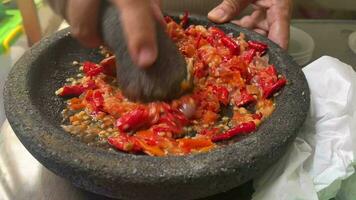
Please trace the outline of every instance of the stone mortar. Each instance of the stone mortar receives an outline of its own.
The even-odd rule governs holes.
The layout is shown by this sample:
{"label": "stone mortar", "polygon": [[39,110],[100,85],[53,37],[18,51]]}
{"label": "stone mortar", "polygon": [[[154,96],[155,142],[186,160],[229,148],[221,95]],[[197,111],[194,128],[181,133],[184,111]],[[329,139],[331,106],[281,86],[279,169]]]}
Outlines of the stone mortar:
{"label": "stone mortar", "polygon": [[[105,196],[123,199],[193,199],[205,197],[232,189],[262,173],[279,159],[285,152],[287,148],[295,138],[306,117],[310,104],[308,84],[300,68],[287,53],[265,37],[232,24],[217,25],[225,31],[237,34],[241,32],[245,33],[248,39],[261,41],[267,43],[269,47],[268,54],[270,58],[270,63],[274,64],[279,72],[287,77],[288,84],[276,99],[276,111],[259,128],[256,132],[237,142],[224,147],[215,149],[207,153],[178,157],[170,156],[162,158],[128,154],[96,147],[89,146],[67,133],[60,127],[61,121],[60,111],[65,107],[64,99],[55,96],[56,89],[63,85],[66,78],[76,73],[76,68],[71,65],[72,61],[98,61],[103,57],[94,50],[83,49],[69,34],[69,30],[64,30],[44,39],[32,48],[16,63],[8,77],[5,88],[5,107],[7,117],[14,131],[22,143],[37,160],[54,173],[68,179],[76,186]],[[213,25],[205,17],[190,16],[190,24]]]}

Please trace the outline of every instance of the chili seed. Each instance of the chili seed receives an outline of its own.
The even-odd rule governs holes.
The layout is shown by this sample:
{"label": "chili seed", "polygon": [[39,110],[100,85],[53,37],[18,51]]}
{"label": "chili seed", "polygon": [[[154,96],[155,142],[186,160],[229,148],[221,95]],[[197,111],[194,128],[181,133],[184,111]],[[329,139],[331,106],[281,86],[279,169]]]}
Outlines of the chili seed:
{"label": "chili seed", "polygon": [[106,128],[106,125],[105,124],[101,124],[100,127],[102,129]]}
{"label": "chili seed", "polygon": [[167,134],[164,132],[158,132],[157,135],[161,136],[165,136]]}
{"label": "chili seed", "polygon": [[68,78],[67,77],[66,82],[70,82],[74,81],[74,78]]}
{"label": "chili seed", "polygon": [[80,124],[80,122],[79,121],[75,121],[71,123],[74,125],[75,125],[75,126]]}
{"label": "chili seed", "polygon": [[239,112],[242,114],[246,114],[248,112],[245,108],[241,107],[240,109],[239,107]]}
{"label": "chili seed", "polygon": [[222,116],[222,121],[226,122],[227,120],[228,122],[229,118],[225,116],[223,118]]}

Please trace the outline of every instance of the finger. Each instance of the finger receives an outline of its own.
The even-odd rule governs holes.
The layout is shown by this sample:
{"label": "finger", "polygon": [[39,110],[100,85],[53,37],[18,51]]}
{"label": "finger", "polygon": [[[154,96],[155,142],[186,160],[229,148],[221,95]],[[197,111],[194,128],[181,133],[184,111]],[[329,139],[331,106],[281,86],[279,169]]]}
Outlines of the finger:
{"label": "finger", "polygon": [[255,10],[251,15],[247,16],[244,17],[239,20],[236,21],[236,23],[240,26],[250,29],[252,29],[256,27],[259,22],[263,20],[264,16],[264,14],[263,10]]}
{"label": "finger", "polygon": [[91,48],[97,47],[102,43],[98,29],[98,15],[100,4],[100,0],[69,0],[67,4],[67,11],[66,15],[68,21],[71,26],[71,35],[77,39],[78,39],[80,43],[87,47],[93,47]]}
{"label": "finger", "polygon": [[254,27],[255,23],[251,17],[252,16],[246,16],[244,17],[239,20],[235,20],[232,22],[240,26],[248,29],[252,29]]}
{"label": "finger", "polygon": [[162,5],[162,4],[161,0],[153,0],[151,1],[159,7],[163,6]]}
{"label": "finger", "polygon": [[287,49],[289,40],[289,23],[285,20],[279,20],[281,21],[277,21],[271,25],[268,36],[269,40],[270,39],[276,43],[284,49]]}
{"label": "finger", "polygon": [[255,21],[255,28],[261,29],[267,31],[268,33],[269,28],[268,21],[267,23],[266,16],[267,18],[266,14],[266,10],[260,7],[258,7],[258,8],[252,15],[256,18],[254,19]]}
{"label": "finger", "polygon": [[252,2],[252,0],[224,0],[224,1],[208,13],[208,18],[214,22],[218,23],[222,23],[230,21],[233,17],[237,16],[243,9],[247,7],[250,2]]}
{"label": "finger", "polygon": [[269,26],[267,20],[265,19],[263,19],[259,21],[256,23],[256,28],[262,29],[266,31],[270,30],[269,29]]}
{"label": "finger", "polygon": [[160,1],[158,0],[153,0],[151,6],[152,4],[153,13],[155,18],[161,25],[165,26],[166,24],[162,11],[161,12]]}
{"label": "finger", "polygon": [[157,57],[158,52],[157,47],[156,36],[156,32],[155,28],[156,24],[152,8],[151,1],[143,0],[116,0],[115,2],[118,8],[121,12],[121,21],[126,39],[127,39],[129,51],[132,58],[135,63],[140,67],[147,67],[153,64]]}
{"label": "finger", "polygon": [[268,38],[270,39],[279,45],[284,49],[287,49],[289,40],[289,23],[290,19],[289,14],[282,10],[283,11],[277,11],[274,13],[276,17],[273,18],[273,21],[269,21],[270,25],[269,29]]}
{"label": "finger", "polygon": [[265,0],[259,0],[257,1],[253,4],[259,7],[265,8],[266,9],[272,7],[273,4],[275,4],[275,1]]}
{"label": "finger", "polygon": [[266,36],[267,35],[267,31],[262,29],[256,28],[252,30],[262,35]]}

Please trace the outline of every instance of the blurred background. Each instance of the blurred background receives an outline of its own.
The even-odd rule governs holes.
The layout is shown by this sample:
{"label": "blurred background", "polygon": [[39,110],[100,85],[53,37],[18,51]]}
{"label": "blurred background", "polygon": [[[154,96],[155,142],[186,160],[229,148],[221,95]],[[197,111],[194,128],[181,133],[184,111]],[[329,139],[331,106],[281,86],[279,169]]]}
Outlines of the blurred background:
{"label": "blurred background", "polygon": [[[356,0],[294,0],[294,10],[293,15],[291,40],[289,52],[292,56],[299,55],[295,59],[303,66],[313,59],[328,52],[336,57],[344,57],[344,61],[350,64],[354,64],[352,58],[354,54],[340,54],[340,52],[349,53],[349,49],[346,45],[338,47],[339,42],[344,43],[349,35],[356,30]],[[38,41],[44,36],[51,34],[60,28],[67,26],[60,17],[53,13],[44,0],[0,0],[0,126],[5,118],[3,113],[2,90],[6,76],[14,62],[22,55],[25,50]],[[204,15],[217,4],[221,2],[220,0],[163,0],[162,4],[163,10],[179,11],[181,12],[187,10],[192,13],[200,14]],[[333,40],[335,43],[340,40],[337,44],[325,43],[331,36],[340,37]],[[243,14],[249,13],[247,9]],[[314,43],[317,45],[314,51]],[[304,44],[300,42],[304,40]]]}
{"label": "blurred background", "polygon": [[[294,6],[293,19],[356,19],[356,0],[293,0]],[[186,10],[189,5],[189,12],[201,14],[205,14],[221,1],[217,0],[163,0],[163,9],[169,10],[178,11]],[[245,14],[249,11],[242,13]]]}

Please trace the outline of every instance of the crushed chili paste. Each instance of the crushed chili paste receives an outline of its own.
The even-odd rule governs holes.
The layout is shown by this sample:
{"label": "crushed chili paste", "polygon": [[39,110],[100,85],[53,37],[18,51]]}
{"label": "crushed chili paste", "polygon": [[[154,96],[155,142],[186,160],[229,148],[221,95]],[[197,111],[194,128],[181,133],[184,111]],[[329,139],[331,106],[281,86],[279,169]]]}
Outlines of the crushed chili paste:
{"label": "crushed chili paste", "polygon": [[[86,141],[95,141],[99,143],[108,144],[116,150],[131,153],[147,154],[153,156],[184,155],[195,153],[206,152],[218,146],[218,142],[228,140],[238,135],[254,132],[261,122],[271,115],[275,108],[274,97],[280,89],[284,87],[287,81],[285,77],[277,73],[275,66],[268,63],[268,59],[265,55],[268,48],[266,44],[256,41],[246,41],[243,33],[235,37],[216,27],[207,27],[199,25],[191,25],[187,27],[187,17],[183,17],[182,22],[178,23],[166,16],[167,32],[187,61],[189,76],[193,77],[194,87],[193,92],[171,102],[154,102],[146,104],[128,101],[117,86],[115,75],[116,63],[115,57],[109,53],[106,53],[106,58],[99,63],[87,62],[74,64],[80,67],[80,73],[74,78],[67,79],[68,83],[56,91],[57,96],[68,97],[66,109],[62,112],[64,120],[63,129],[75,135],[79,135]],[[224,116],[223,111],[230,107],[232,113],[231,117]]]}

